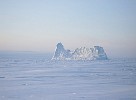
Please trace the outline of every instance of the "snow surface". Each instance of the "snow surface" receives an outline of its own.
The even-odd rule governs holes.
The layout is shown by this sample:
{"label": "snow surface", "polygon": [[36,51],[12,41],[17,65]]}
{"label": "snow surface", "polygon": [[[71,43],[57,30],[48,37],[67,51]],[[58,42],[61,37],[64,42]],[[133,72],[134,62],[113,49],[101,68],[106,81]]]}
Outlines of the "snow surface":
{"label": "snow surface", "polygon": [[56,49],[54,54],[52,58],[52,60],[106,60],[108,59],[106,54],[103,48],[103,47],[98,46],[94,46],[94,48],[88,48],[84,47],[78,48],[73,51],[69,50],[70,49],[66,50],[65,51],[64,45],[63,47],[62,43],[59,43],[56,45]]}
{"label": "snow surface", "polygon": [[51,57],[51,56],[46,54],[30,53],[4,53],[0,54],[0,100],[136,100],[136,59],[117,59],[97,61],[50,61]]}

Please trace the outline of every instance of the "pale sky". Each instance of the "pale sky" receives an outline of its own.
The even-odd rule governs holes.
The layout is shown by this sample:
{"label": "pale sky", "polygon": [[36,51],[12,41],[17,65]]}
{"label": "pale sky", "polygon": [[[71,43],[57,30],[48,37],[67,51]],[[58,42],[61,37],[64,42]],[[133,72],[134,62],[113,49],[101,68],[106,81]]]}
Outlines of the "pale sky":
{"label": "pale sky", "polygon": [[74,50],[75,48],[84,46],[88,47],[92,47],[95,45],[99,45],[103,47],[109,56],[120,57],[136,57],[136,0],[0,0],[0,51],[33,51],[50,52],[54,52],[55,47],[58,42],[62,42],[66,49]]}

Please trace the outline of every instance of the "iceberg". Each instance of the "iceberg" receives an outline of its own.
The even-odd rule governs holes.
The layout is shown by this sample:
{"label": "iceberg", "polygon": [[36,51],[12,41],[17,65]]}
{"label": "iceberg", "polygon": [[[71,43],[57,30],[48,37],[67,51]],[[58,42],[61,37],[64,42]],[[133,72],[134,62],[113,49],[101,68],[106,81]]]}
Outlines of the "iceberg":
{"label": "iceberg", "polygon": [[106,54],[103,48],[104,47],[99,46],[95,46],[92,48],[88,48],[84,47],[78,48],[73,51],[69,50],[70,49],[65,49],[63,45],[61,44],[63,43],[58,43],[56,47],[56,49],[54,54],[52,58],[52,60],[106,60],[108,59]]}

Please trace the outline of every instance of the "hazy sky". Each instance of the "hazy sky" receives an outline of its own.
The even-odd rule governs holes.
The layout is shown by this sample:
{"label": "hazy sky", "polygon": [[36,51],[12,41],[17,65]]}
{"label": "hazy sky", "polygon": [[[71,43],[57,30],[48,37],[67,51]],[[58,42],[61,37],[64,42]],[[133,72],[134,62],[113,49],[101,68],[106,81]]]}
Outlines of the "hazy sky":
{"label": "hazy sky", "polygon": [[108,55],[118,57],[118,56],[125,57],[136,57],[136,0],[0,0],[0,50],[24,51],[35,51],[50,52],[54,52],[55,46],[58,42],[62,42],[65,46],[65,48],[70,48],[68,49],[74,50],[75,48],[83,46],[90,47],[97,45],[103,46]]}

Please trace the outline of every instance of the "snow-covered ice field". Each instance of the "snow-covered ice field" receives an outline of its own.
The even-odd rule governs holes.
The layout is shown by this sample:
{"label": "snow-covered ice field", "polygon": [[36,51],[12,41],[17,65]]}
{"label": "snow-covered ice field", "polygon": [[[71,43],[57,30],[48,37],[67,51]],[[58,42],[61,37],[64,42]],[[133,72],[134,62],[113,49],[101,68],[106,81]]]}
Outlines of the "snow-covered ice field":
{"label": "snow-covered ice field", "polygon": [[0,56],[0,100],[136,100],[136,59],[113,59],[101,61],[83,61],[77,62],[71,61],[65,62],[67,61],[50,61],[52,55],[33,53],[22,53],[18,52],[20,53],[1,53]]}

